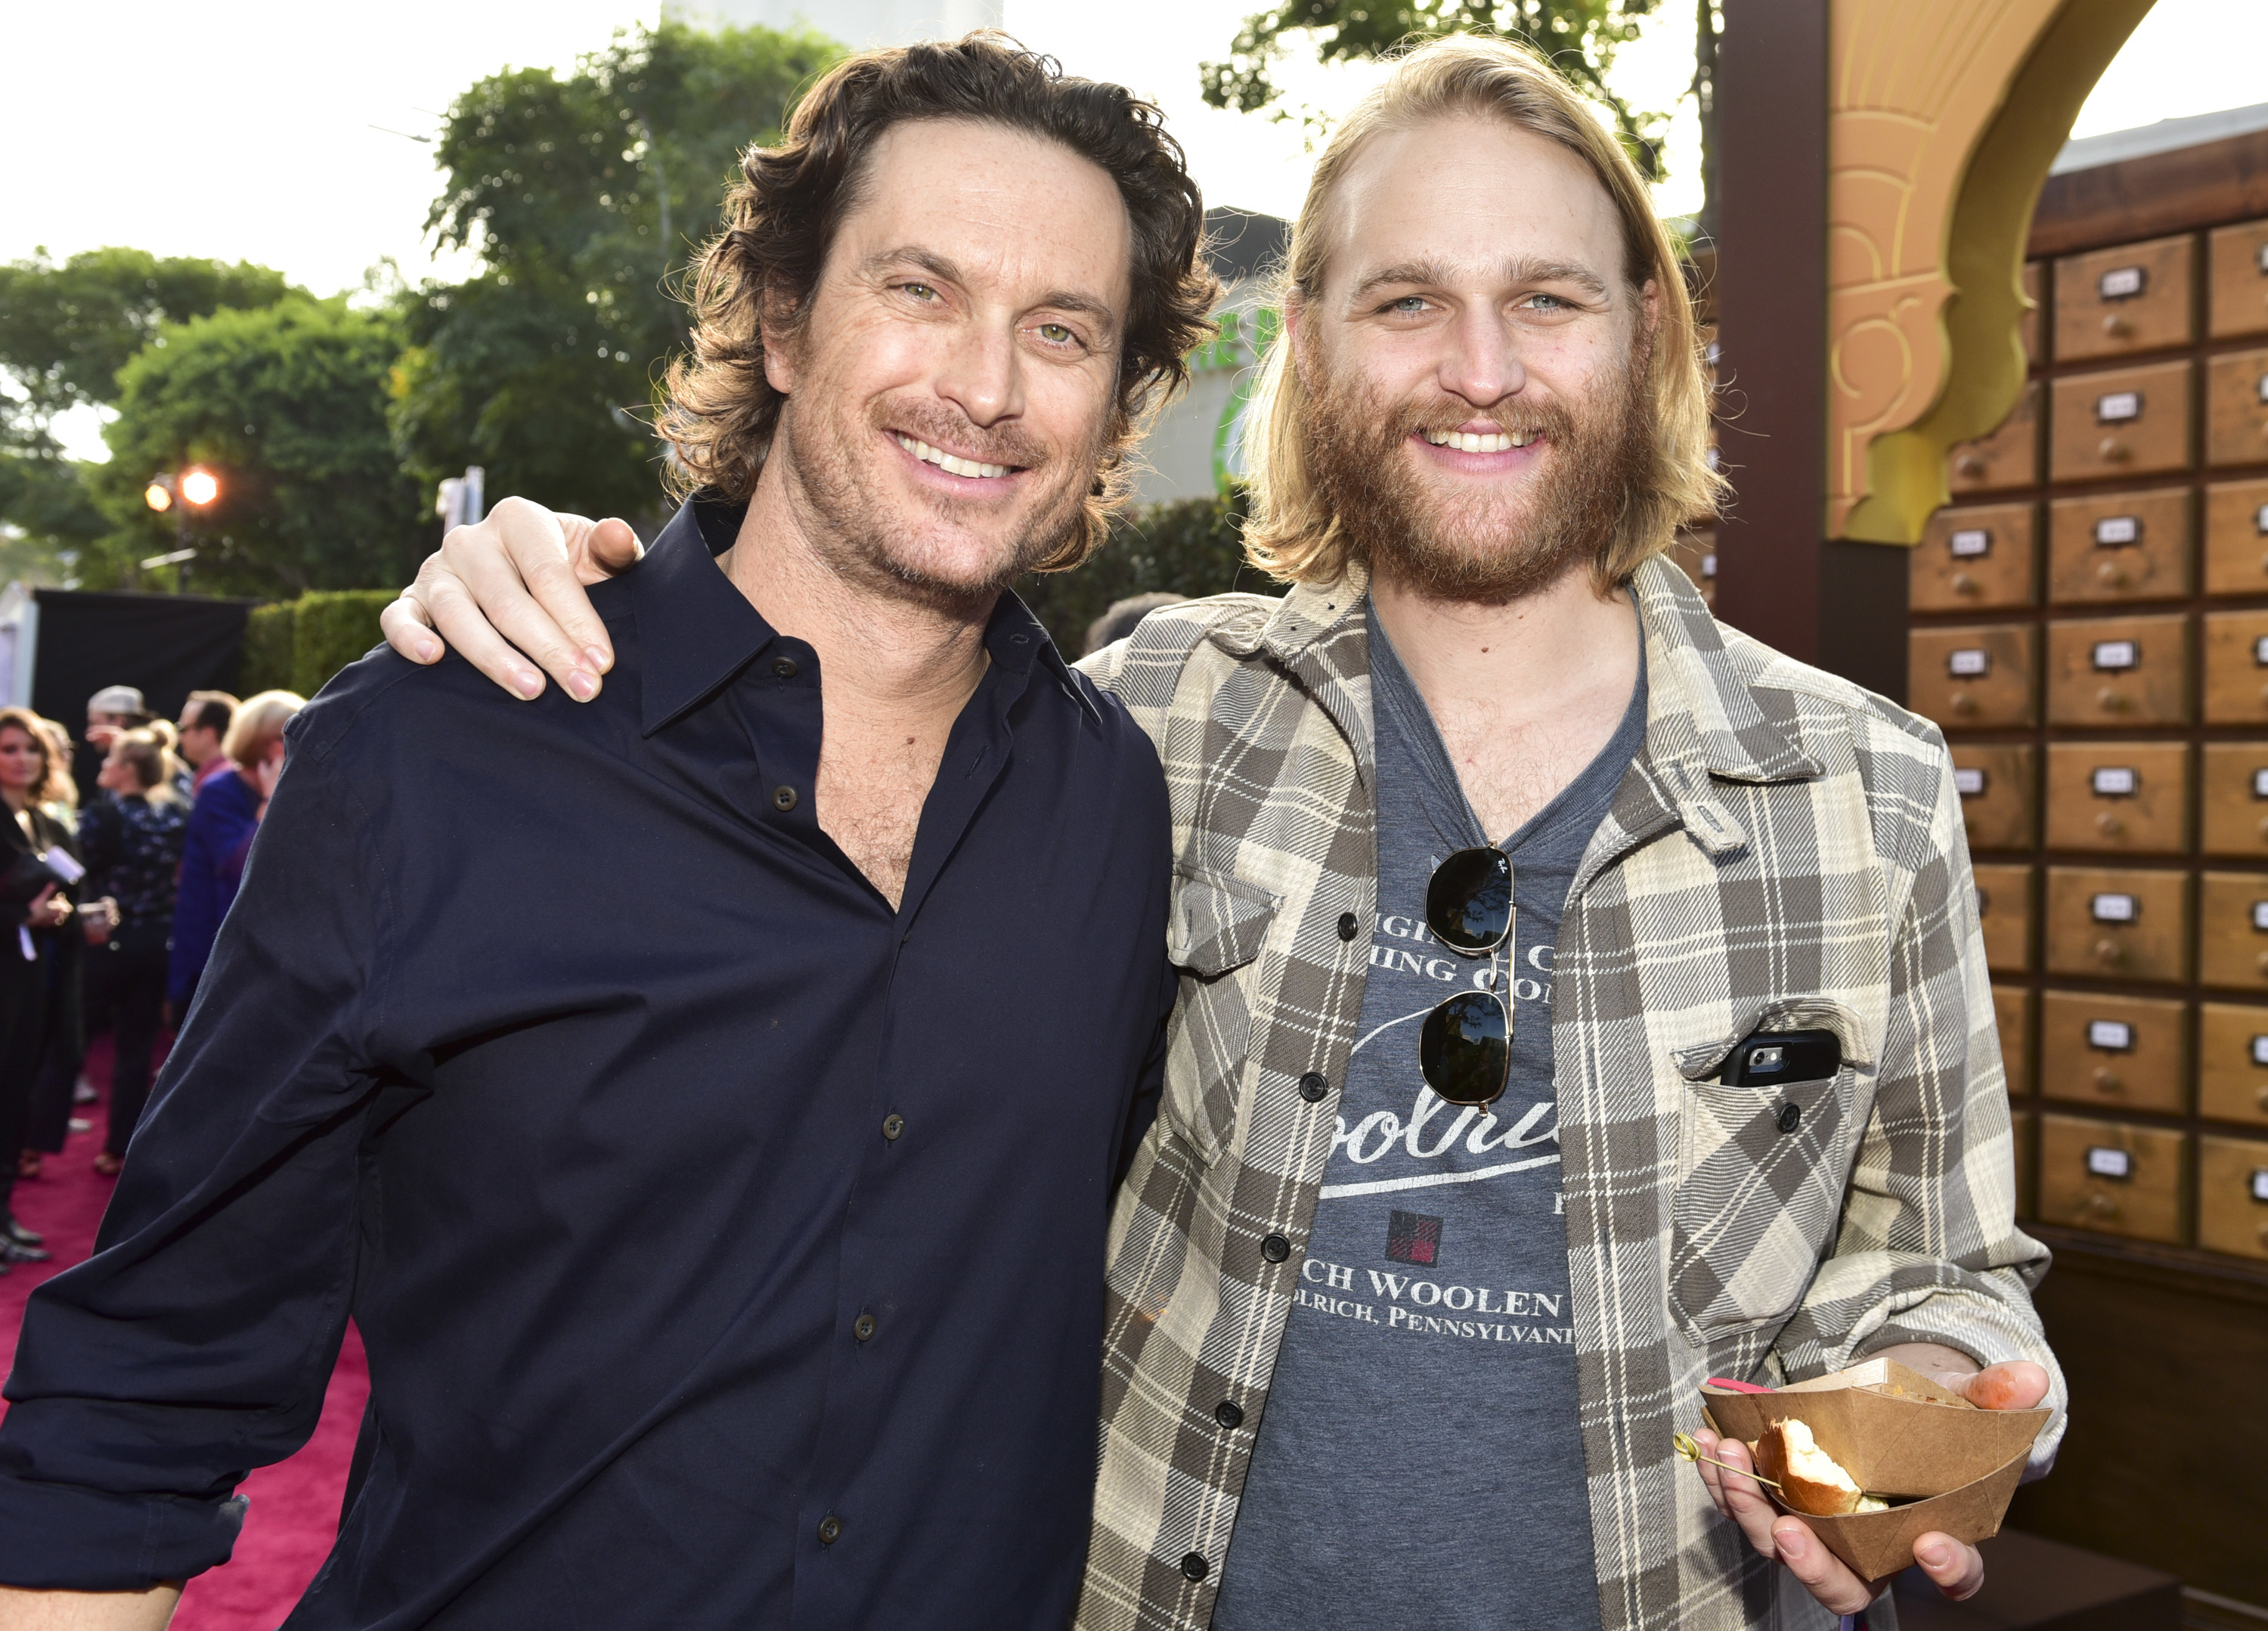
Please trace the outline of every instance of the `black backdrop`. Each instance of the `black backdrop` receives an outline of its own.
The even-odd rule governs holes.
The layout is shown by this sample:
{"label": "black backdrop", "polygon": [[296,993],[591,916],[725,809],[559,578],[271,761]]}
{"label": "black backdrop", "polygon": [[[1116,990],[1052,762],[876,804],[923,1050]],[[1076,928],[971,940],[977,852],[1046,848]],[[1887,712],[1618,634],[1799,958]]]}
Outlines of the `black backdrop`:
{"label": "black backdrop", "polygon": [[[88,698],[106,685],[126,684],[141,689],[149,709],[173,720],[193,689],[237,690],[247,616],[257,601],[166,594],[86,593],[37,589],[38,622],[32,705],[38,712],[82,733]],[[91,795],[98,758],[82,739],[74,769],[84,798]]]}

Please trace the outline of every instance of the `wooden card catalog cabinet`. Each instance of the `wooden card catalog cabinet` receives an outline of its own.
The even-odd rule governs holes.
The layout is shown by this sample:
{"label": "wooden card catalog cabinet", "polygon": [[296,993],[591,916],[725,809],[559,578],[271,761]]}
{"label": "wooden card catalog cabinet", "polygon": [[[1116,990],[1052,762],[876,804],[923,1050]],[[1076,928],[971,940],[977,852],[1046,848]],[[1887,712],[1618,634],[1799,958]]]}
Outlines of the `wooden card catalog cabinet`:
{"label": "wooden card catalog cabinet", "polygon": [[2206,395],[2207,462],[2217,467],[2268,462],[2268,350],[2254,350],[2216,356],[2208,362]]}
{"label": "wooden card catalog cabinet", "polygon": [[1951,492],[1957,495],[2033,486],[2039,479],[2043,387],[2036,380],[2026,386],[2015,407],[1999,429],[1986,436],[1955,446],[1948,454],[1948,482]]}
{"label": "wooden card catalog cabinet", "polygon": [[2017,974],[2030,970],[2034,869],[2024,866],[1979,865],[1973,867],[1982,934],[1990,970]]}
{"label": "wooden card catalog cabinet", "polygon": [[2181,1244],[2183,1133],[2138,1125],[2051,1114],[2041,1118],[2037,1216],[2043,1221],[2164,1244]]}
{"label": "wooden card catalog cabinet", "polygon": [[2268,1007],[2206,1001],[2200,1006],[2198,1053],[2198,1114],[2217,1119],[2268,1126]]}
{"label": "wooden card catalog cabinet", "polygon": [[1996,984],[1992,987],[1992,1000],[2007,1089],[2011,1096],[2021,1096],[2030,1093],[2030,1040],[2033,993],[2026,988]]}
{"label": "wooden card catalog cabinet", "polygon": [[2205,489],[2205,589],[2210,594],[2268,594],[2268,480],[2216,483]]}
{"label": "wooden card catalog cabinet", "polygon": [[1933,516],[1920,546],[1911,552],[1910,603],[1911,609],[1933,611],[2016,607],[2032,604],[2035,599],[2036,511],[2032,505],[1947,507]]}
{"label": "wooden card catalog cabinet", "polygon": [[2041,307],[2044,278],[2044,262],[2029,261],[2021,270],[2021,287],[2027,304],[2020,326],[2021,339],[2028,362],[2036,364],[2047,359],[2042,344],[2043,325]]}
{"label": "wooden card catalog cabinet", "polygon": [[2060,378],[2053,383],[2051,474],[2055,482],[2079,481],[2183,470],[2191,463],[2191,388],[2193,364],[2183,360]]}
{"label": "wooden card catalog cabinet", "polygon": [[2186,235],[2066,257],[2057,262],[2055,269],[2056,356],[2066,362],[2189,344],[2192,339],[2192,240]]}
{"label": "wooden card catalog cabinet", "polygon": [[2188,831],[2190,746],[2181,743],[2054,743],[2049,744],[2046,806],[2048,848],[2142,853],[2176,853],[2185,849]]}
{"label": "wooden card catalog cabinet", "polygon": [[2027,1111],[2011,1116],[2012,1151],[2015,1172],[2016,1214],[2019,1219],[2032,1219],[2037,1216],[2036,1166],[2037,1117]]}
{"label": "wooden card catalog cabinet", "polygon": [[2268,722],[2268,612],[2207,613],[2204,620],[2204,718],[2213,725]]}
{"label": "wooden card catalog cabinet", "polygon": [[1966,627],[1916,629],[1910,633],[1909,706],[1947,728],[2029,726],[2036,719],[2036,631],[2032,624],[2002,624]]}
{"label": "wooden card catalog cabinet", "polygon": [[[2058,499],[2051,506],[2049,600],[2066,603],[2186,596],[2191,592],[2191,496],[2186,488]],[[2268,573],[2263,573],[2262,592],[2268,592]]]}
{"label": "wooden card catalog cabinet", "polygon": [[1956,790],[1960,797],[1967,839],[1972,850],[2029,849],[2037,842],[2037,752],[2030,744],[1988,745],[1961,744],[1951,748]]}
{"label": "wooden card catalog cabinet", "polygon": [[2211,289],[2209,298],[2209,329],[2212,338],[2223,339],[2268,332],[2268,219],[2223,227],[2210,234]]}
{"label": "wooden card catalog cabinet", "polygon": [[2103,1107],[2178,1113],[2185,1107],[2188,1055],[2187,1006],[2179,1000],[2050,991],[2042,995],[2039,1091],[2047,1097]]}
{"label": "wooden card catalog cabinet", "polygon": [[2200,780],[2202,846],[2210,854],[2268,857],[2268,743],[2208,742],[2203,747]]}
{"label": "wooden card catalog cabinet", "polygon": [[2200,876],[2198,904],[2198,978],[2204,985],[2268,991],[2268,874],[2205,872]]}
{"label": "wooden card catalog cabinet", "polygon": [[2183,724],[2191,718],[2189,676],[2189,620],[2180,613],[2147,616],[2061,621],[2048,625],[2048,718],[2051,724],[2095,726]]}
{"label": "wooden card catalog cabinet", "polygon": [[2198,1244],[2208,1250],[2242,1257],[2268,1259],[2268,1142],[2205,1135],[2199,1139],[2198,1185]]}
{"label": "wooden card catalog cabinet", "polygon": [[2189,881],[2179,872],[2050,867],[2048,870],[2043,919],[2046,968],[2051,972],[2123,980],[2179,982],[2186,979],[2190,964]]}

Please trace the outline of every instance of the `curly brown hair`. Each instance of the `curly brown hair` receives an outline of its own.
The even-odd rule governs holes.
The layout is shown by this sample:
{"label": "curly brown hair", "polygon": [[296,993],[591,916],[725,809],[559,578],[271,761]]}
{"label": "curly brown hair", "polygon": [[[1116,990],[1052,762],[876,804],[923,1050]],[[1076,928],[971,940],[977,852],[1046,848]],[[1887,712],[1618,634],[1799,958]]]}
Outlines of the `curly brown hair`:
{"label": "curly brown hair", "polygon": [[1208,335],[1219,284],[1199,255],[1204,218],[1200,194],[1159,110],[1121,86],[1064,75],[1057,63],[989,29],[957,41],[871,51],[845,59],[817,81],[797,105],[777,148],[750,147],[725,205],[725,226],[695,261],[688,300],[696,320],[691,354],[672,363],[659,424],[674,454],[666,480],[679,498],[710,490],[739,502],[751,495],[772,441],[783,400],[764,374],[766,305],[775,313],[773,339],[788,339],[805,317],[839,225],[858,203],[869,156],[884,134],[898,123],[924,120],[981,121],[1057,143],[1102,168],[1116,184],[1132,227],[1131,299],[1104,455],[1079,529],[1035,570],[1057,572],[1080,564],[1102,541],[1130,483],[1126,454],[1148,416],[1187,381],[1186,355]]}

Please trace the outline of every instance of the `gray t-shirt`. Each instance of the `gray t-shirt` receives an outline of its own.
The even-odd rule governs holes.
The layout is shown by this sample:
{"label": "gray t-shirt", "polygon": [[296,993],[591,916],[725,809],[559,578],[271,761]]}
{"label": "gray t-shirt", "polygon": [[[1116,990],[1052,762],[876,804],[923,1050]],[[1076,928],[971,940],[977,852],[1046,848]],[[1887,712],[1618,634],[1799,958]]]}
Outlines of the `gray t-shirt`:
{"label": "gray t-shirt", "polygon": [[1425,703],[1373,615],[1370,630],[1377,760],[1379,902],[1360,1022],[1302,1277],[1273,1375],[1212,1622],[1215,1631],[1375,1631],[1382,1626],[1441,1631],[1594,1631],[1599,1621],[1585,1468],[1580,1443],[1550,1026],[1553,948],[1572,875],[1643,741],[1646,697],[1643,674],[1617,733],[1590,766],[1502,847],[1513,861],[1516,924],[1500,965],[1511,989],[1513,1033],[1507,1090],[1486,1111],[1449,1107],[1425,1088],[1418,1069],[1418,1031],[1435,1004],[1490,978],[1491,960],[1454,954],[1425,928],[1423,902],[1434,866],[1454,850],[1485,844]]}

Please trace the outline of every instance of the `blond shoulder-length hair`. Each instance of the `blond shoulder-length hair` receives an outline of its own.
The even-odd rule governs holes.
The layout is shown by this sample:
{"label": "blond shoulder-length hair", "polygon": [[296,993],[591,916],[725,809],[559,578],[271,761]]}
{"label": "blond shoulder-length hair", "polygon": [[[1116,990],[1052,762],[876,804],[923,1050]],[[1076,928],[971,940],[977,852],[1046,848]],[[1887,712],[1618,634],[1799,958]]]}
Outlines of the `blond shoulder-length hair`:
{"label": "blond shoulder-length hair", "polygon": [[[1450,115],[1483,115],[1557,142],[1586,162],[1612,201],[1623,227],[1626,277],[1633,289],[1651,281],[1658,291],[1658,320],[1648,354],[1645,394],[1652,404],[1654,442],[1610,542],[1593,567],[1601,588],[1625,581],[1645,559],[1668,550],[1678,525],[1713,511],[1722,483],[1707,464],[1708,394],[1681,257],[1653,210],[1646,185],[1627,153],[1576,90],[1533,50],[1506,40],[1459,34],[1412,48],[1336,130],[1317,163],[1291,240],[1279,294],[1288,311],[1314,296],[1322,286],[1332,232],[1333,196],[1360,153],[1375,137]],[[1251,504],[1244,542],[1250,561],[1276,578],[1302,583],[1334,583],[1360,553],[1319,487],[1307,458],[1303,424],[1309,409],[1285,333],[1263,359],[1249,415],[1246,445]]]}

